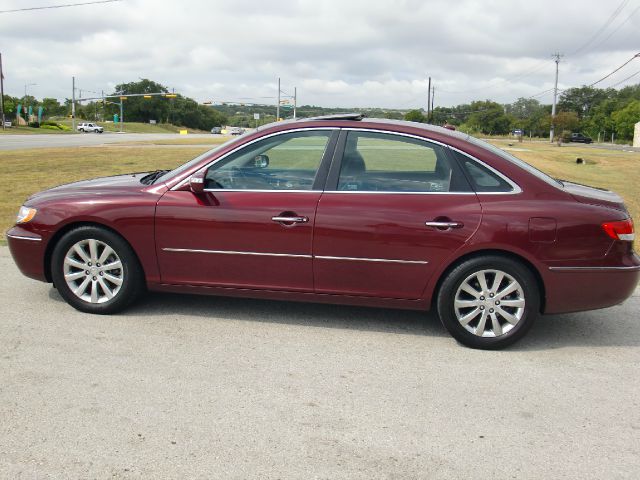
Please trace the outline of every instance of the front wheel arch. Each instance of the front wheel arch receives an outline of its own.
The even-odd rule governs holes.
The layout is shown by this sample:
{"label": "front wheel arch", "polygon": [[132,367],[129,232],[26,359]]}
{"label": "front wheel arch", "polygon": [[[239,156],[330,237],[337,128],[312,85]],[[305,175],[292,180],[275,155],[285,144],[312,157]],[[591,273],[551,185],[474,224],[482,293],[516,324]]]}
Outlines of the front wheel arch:
{"label": "front wheel arch", "polygon": [[441,273],[434,287],[431,298],[431,310],[435,310],[438,296],[443,282],[450,272],[459,265],[473,258],[488,256],[501,256],[513,260],[522,264],[531,272],[535,279],[538,287],[538,291],[540,295],[539,302],[539,313],[544,313],[546,294],[545,285],[539,270],[528,260],[522,256],[509,251],[497,249],[487,249],[474,251],[457,258],[446,267]]}
{"label": "front wheel arch", "polygon": [[75,222],[66,225],[58,230],[49,241],[46,248],[44,258],[44,269],[45,277],[48,283],[53,283],[51,267],[52,255],[56,245],[63,236],[70,231],[82,227],[92,227],[101,228],[109,231],[114,234],[119,236],[123,241],[127,243],[135,255],[144,280],[146,285],[146,274],[143,266],[138,254],[128,240],[116,230],[104,224],[96,222]]}

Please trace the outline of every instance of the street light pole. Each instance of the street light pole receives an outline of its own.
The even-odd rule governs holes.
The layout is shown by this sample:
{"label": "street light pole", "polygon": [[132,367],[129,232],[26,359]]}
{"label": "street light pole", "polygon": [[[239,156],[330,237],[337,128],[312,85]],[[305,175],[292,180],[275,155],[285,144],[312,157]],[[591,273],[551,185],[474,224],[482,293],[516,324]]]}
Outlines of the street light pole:
{"label": "street light pole", "polygon": [[551,116],[552,117],[551,121],[550,134],[550,143],[553,143],[555,132],[554,123],[556,112],[557,92],[558,88],[558,84],[559,64],[561,56],[558,52],[553,55],[555,58],[555,62],[556,66],[554,91]]}
{"label": "street light pole", "polygon": [[293,119],[296,120],[297,116],[297,112],[296,114],[297,108],[297,87],[294,87],[294,104],[293,115]]}
{"label": "street light pole", "polygon": [[124,122],[123,115],[123,97],[120,97],[120,133],[124,132],[123,131],[123,120]]}
{"label": "street light pole", "polygon": [[277,101],[277,105],[276,122],[278,122],[280,117],[280,99],[281,91],[280,80],[280,76],[278,79],[278,90]]}
{"label": "street light pole", "polygon": [[2,66],[2,55],[0,52],[0,114],[2,123],[2,127],[4,131],[6,128],[5,123],[4,100],[4,95],[3,82],[4,78]]}
{"label": "street light pole", "polygon": [[72,107],[71,111],[72,119],[72,129],[73,133],[77,133],[76,126],[75,104],[75,77],[72,77]]}

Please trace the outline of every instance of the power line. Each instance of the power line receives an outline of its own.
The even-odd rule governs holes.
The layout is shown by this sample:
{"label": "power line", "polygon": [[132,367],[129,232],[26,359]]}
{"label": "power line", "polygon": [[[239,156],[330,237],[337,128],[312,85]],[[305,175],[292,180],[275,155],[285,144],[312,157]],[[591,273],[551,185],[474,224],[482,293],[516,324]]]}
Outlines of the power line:
{"label": "power line", "polygon": [[629,0],[623,0],[614,11],[610,16],[603,26],[599,29],[596,32],[590,39],[577,49],[569,54],[570,57],[582,51],[600,36],[611,24],[617,17],[626,6]]}
{"label": "power line", "polygon": [[614,88],[639,74],[640,74],[640,70],[620,81],[615,84],[610,86],[609,88]]}
{"label": "power line", "polygon": [[7,10],[0,10],[0,13],[12,13],[17,12],[38,10],[49,9],[55,9],[71,7],[80,6],[99,4],[118,2],[122,0],[97,0],[95,1],[83,2],[79,3],[65,4],[53,5],[49,6],[33,7],[15,9]]}
{"label": "power line", "polygon": [[[632,57],[619,67],[614,70],[605,76],[595,82],[591,83],[590,85],[586,85],[586,87],[591,87],[599,83],[608,78],[620,70],[636,58],[640,57],[640,52]],[[532,95],[526,98],[534,98],[543,96],[553,91],[555,88],[550,88]],[[637,72],[632,75],[610,87],[612,88],[635,76],[640,72]],[[570,89],[568,88],[564,89],[558,89],[558,93],[562,93]]]}
{"label": "power line", "polygon": [[617,68],[607,75],[596,81],[587,86],[587,87],[591,87],[599,83],[612,75],[621,69],[632,61],[636,58],[640,57],[640,53],[637,53],[623,64],[619,67]]}
{"label": "power line", "polygon": [[520,78],[528,76],[540,70],[547,65],[548,60],[542,60],[535,64],[530,68],[521,73],[514,76],[503,79],[490,80],[492,81],[488,82],[492,85],[487,85],[483,87],[459,91],[439,90],[444,93],[457,94],[472,93],[489,89],[494,88],[502,83],[510,83]]}
{"label": "power line", "polygon": [[596,49],[602,45],[610,38],[635,15],[638,10],[640,10],[640,6],[638,6],[632,11],[626,19],[622,22],[606,37],[599,43],[593,48]]}

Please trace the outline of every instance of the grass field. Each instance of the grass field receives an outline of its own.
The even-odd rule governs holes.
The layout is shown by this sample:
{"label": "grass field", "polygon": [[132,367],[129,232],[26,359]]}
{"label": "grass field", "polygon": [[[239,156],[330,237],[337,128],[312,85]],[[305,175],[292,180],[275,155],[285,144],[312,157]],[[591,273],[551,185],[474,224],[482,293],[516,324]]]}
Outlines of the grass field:
{"label": "grass field", "polygon": [[[509,147],[507,142],[491,141],[497,146],[522,159],[555,178],[564,179],[596,187],[612,190],[621,195],[634,218],[640,219],[640,153],[620,150],[611,150],[599,149],[581,146],[567,145],[560,147],[548,143],[534,142],[513,143],[513,147]],[[586,163],[581,165],[576,163],[576,158],[582,158]]]}
{"label": "grass field", "polygon": [[[117,174],[173,168],[193,158],[209,148],[193,148],[131,147],[109,146],[107,147],[89,147],[36,149],[13,151],[0,151],[0,224],[0,228],[3,233],[13,224],[18,208],[30,194],[54,186],[79,180]],[[6,244],[4,234],[1,241]]]}
{"label": "grass field", "polygon": [[[106,146],[0,151],[0,228],[4,233],[12,224],[19,207],[30,194],[56,185],[94,177],[174,167],[206,151],[209,147],[189,147],[191,140],[201,143],[201,139],[185,139],[171,141],[171,145],[184,144],[185,148],[163,148],[152,143],[141,145],[134,144]],[[640,153],[571,146],[559,147],[540,142],[514,143],[511,148],[504,140],[492,142],[555,177],[613,190],[622,195],[634,218],[640,218]],[[576,165],[576,157],[585,158],[586,164]],[[212,146],[220,142],[220,137],[211,137]]]}
{"label": "grass field", "polygon": [[[185,127],[180,127],[170,124],[156,124],[154,125],[146,123],[130,122],[124,122],[123,131],[127,133],[177,133]],[[74,132],[70,131],[51,130],[42,128],[34,128],[23,126],[19,127],[15,126],[4,130],[0,129],[0,135],[5,134],[70,134]],[[103,127],[106,132],[116,132],[120,131],[120,126],[111,122],[97,122],[97,124]],[[69,119],[53,120],[72,129],[72,121]],[[187,129],[189,133],[210,133],[205,131],[193,129]],[[83,122],[83,120],[78,120],[77,124]]]}
{"label": "grass field", "polygon": [[191,138],[187,137],[171,139],[172,138],[164,139],[149,140],[126,142],[120,143],[120,145],[174,145],[217,145],[237,137],[232,137],[216,135],[212,135],[209,137],[205,137]]}

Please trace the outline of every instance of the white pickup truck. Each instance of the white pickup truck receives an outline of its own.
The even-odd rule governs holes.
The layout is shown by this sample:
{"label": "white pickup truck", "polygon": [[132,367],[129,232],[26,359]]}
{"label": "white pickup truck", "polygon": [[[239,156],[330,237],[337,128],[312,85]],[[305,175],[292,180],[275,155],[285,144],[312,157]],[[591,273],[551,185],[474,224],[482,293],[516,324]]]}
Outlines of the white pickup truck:
{"label": "white pickup truck", "polygon": [[81,123],[77,126],[77,130],[80,132],[88,132],[103,133],[104,129],[100,126],[94,123]]}

